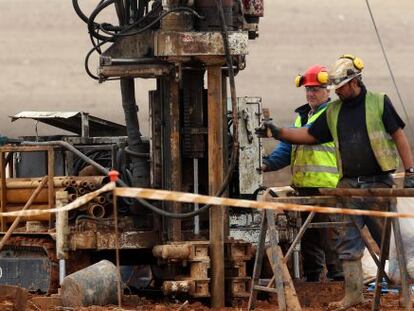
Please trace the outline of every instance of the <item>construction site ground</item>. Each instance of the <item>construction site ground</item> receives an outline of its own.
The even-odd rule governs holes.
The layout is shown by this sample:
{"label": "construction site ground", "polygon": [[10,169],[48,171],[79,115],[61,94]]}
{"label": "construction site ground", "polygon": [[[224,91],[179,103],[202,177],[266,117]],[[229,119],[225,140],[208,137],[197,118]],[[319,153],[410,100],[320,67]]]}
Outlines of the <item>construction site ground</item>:
{"label": "construction site ground", "polygon": [[[143,298],[136,296],[126,296],[126,297],[121,309],[116,305],[83,307],[74,309],[68,308],[56,308],[56,300],[50,299],[46,299],[42,296],[32,295],[28,301],[26,310],[35,311],[44,310],[48,311],[61,310],[94,311],[115,310],[130,310],[139,311],[143,310],[160,311],[174,310],[189,311],[206,311],[211,309],[199,301],[186,302],[186,300],[162,299],[156,300]],[[312,311],[327,310],[328,302],[339,300],[343,294],[343,284],[340,282],[332,282],[328,283],[305,283],[297,284],[296,288],[304,311]],[[399,305],[399,295],[389,293],[383,295],[381,299],[381,309],[390,311],[397,310],[404,310]],[[261,297],[257,304],[256,310],[278,310],[276,297],[267,296],[269,297]],[[356,311],[360,311],[371,310],[371,305],[373,294],[372,292],[365,292],[366,302],[357,306],[349,310]],[[247,301],[245,300],[232,307],[227,307],[219,310],[234,311],[239,311],[246,310],[247,305]],[[0,302],[0,310],[8,310],[1,307],[10,305],[11,301]]]}

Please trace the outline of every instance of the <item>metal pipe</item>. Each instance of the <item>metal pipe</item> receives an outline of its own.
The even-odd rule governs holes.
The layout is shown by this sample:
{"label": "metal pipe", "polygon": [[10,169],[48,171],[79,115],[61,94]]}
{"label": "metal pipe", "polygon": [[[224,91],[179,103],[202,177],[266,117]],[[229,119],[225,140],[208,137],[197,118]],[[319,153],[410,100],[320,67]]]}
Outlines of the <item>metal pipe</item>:
{"label": "metal pipe", "polygon": [[64,279],[66,275],[66,260],[64,259],[59,259],[59,285],[62,285]]}
{"label": "metal pipe", "polygon": [[361,197],[365,196],[370,197],[368,196],[387,197],[414,197],[414,189],[406,188],[403,189],[399,188],[371,188],[365,189],[343,188],[320,188],[320,193],[325,195],[346,196],[356,196]]}
{"label": "metal pipe", "polygon": [[[27,202],[31,196],[32,192],[33,192],[33,188],[29,188],[25,189],[7,189],[6,192],[7,198],[7,202],[13,204],[23,204]],[[49,198],[48,194],[49,196],[48,189],[44,188],[39,191],[39,192],[38,196],[33,200],[33,203],[47,203]],[[63,189],[64,188],[60,189],[55,189],[58,191]]]}
{"label": "metal pipe", "polygon": [[[194,177],[194,193],[197,194],[199,193],[199,181],[198,166],[199,162],[198,158],[194,158],[193,160],[193,164],[194,168],[193,167]],[[200,218],[198,215],[194,217],[194,235],[197,236],[200,234]],[[194,209],[196,212],[199,208],[199,205],[200,204],[196,203],[194,205]]]}
{"label": "metal pipe", "polygon": [[[84,180],[88,182],[92,183],[97,186],[103,185],[107,180],[107,176],[95,176],[81,177],[75,176],[70,178],[63,176],[57,176],[53,178],[54,186],[56,188],[63,188],[71,185],[73,180],[75,184],[79,181],[83,181]],[[41,182],[41,178],[7,178],[6,183],[6,187],[9,189],[17,189],[36,188]]]}
{"label": "metal pipe", "polygon": [[95,200],[98,204],[104,204],[106,203],[106,199],[105,197],[101,195],[102,196],[98,196]]}
{"label": "metal pipe", "polygon": [[[224,148],[223,121],[224,116],[222,113],[222,79],[221,64],[208,65],[208,143],[209,191],[210,195],[214,195],[219,189],[224,179],[223,173],[224,171]],[[211,304],[213,308],[221,308],[225,306],[225,292],[224,263],[225,259],[224,250],[224,242],[225,238],[224,225],[224,209],[220,207],[210,209],[210,217],[209,232],[210,238],[211,278]]]}
{"label": "metal pipe", "polygon": [[[296,279],[300,279],[300,259],[299,261],[300,255],[300,248],[298,247],[296,247],[293,253],[293,260],[294,274],[294,278]],[[298,246],[300,245],[299,243]]]}
{"label": "metal pipe", "polygon": [[87,211],[90,216],[97,218],[104,218],[106,212],[104,207],[102,205],[98,204],[92,204],[88,209]]}
{"label": "metal pipe", "polygon": [[[58,211],[56,214],[56,255],[59,260],[59,284],[61,285],[66,275],[66,260],[68,256],[67,251],[67,237],[69,232],[68,223],[68,211]],[[60,208],[64,206],[68,203],[68,193],[65,191],[57,191],[56,194],[56,207]]]}
{"label": "metal pipe", "polygon": [[[128,139],[128,147],[132,152],[139,153],[146,153],[145,147],[142,143],[141,135],[139,127],[139,122],[137,113],[139,108],[136,104],[134,78],[121,78],[120,83],[121,87],[122,103],[127,131]],[[146,158],[136,157],[132,157],[132,185],[138,187],[144,187],[149,186],[148,182],[148,178],[145,177],[150,174],[146,174],[148,169],[148,162]]]}
{"label": "metal pipe", "polygon": [[183,245],[160,245],[154,246],[152,252],[154,256],[159,258],[166,259],[184,260],[189,259],[189,258],[191,254],[191,249],[190,245],[186,244],[181,244]]}

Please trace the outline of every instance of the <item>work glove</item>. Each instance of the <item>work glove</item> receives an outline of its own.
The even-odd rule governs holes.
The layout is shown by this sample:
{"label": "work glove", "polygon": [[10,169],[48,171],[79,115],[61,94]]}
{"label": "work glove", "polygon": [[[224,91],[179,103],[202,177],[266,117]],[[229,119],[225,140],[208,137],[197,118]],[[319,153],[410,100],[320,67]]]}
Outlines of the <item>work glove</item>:
{"label": "work glove", "polygon": [[279,137],[281,128],[278,127],[271,122],[273,121],[264,121],[261,125],[261,126],[255,129],[255,134],[260,138],[268,138],[272,137],[276,139],[280,138]]}
{"label": "work glove", "polygon": [[404,188],[414,188],[414,173],[405,173],[404,182]]}

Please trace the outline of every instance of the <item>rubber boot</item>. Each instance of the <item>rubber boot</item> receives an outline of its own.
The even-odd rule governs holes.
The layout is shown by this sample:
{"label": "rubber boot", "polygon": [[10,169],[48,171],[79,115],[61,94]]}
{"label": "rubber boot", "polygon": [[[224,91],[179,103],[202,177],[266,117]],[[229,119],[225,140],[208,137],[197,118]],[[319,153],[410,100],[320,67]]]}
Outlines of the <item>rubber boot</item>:
{"label": "rubber boot", "polygon": [[345,297],[341,301],[335,302],[329,304],[329,310],[334,310],[338,311],[341,310],[345,310],[350,307],[358,304],[364,302],[363,291],[363,276],[362,265],[361,260],[357,260],[353,261],[343,261],[343,270],[345,282]]}

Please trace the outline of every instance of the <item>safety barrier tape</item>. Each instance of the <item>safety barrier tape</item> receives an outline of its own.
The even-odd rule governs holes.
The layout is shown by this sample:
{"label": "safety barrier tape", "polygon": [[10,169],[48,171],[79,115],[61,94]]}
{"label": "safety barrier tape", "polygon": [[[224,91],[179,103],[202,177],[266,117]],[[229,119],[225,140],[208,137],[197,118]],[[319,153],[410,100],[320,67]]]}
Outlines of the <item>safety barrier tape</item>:
{"label": "safety barrier tape", "polygon": [[255,201],[239,199],[222,198],[195,194],[162,190],[139,188],[114,188],[114,195],[119,196],[132,198],[137,197],[145,199],[155,200],[172,201],[186,203],[197,203],[215,205],[232,206],[242,208],[253,208],[266,210],[287,211],[298,211],[313,212],[328,214],[340,214],[351,215],[372,216],[390,218],[414,218],[414,213],[406,213],[388,212],[364,210],[330,207],[313,206],[265,201]]}
{"label": "safety barrier tape", "polygon": [[241,208],[253,208],[265,210],[286,211],[291,211],[314,212],[328,214],[341,214],[350,215],[371,216],[389,218],[414,218],[414,213],[405,213],[362,210],[343,208],[314,206],[266,201],[254,201],[250,200],[225,198],[181,192],[162,190],[143,188],[122,188],[116,187],[115,183],[112,182],[105,185],[101,188],[93,192],[88,193],[63,207],[45,210],[39,210],[35,209],[31,210],[0,213],[0,217],[31,216],[39,215],[47,213],[55,213],[61,211],[69,211],[78,208],[104,192],[113,191],[114,196],[155,200],[170,201],[186,203],[195,203],[208,204],[216,206],[231,206]]}

